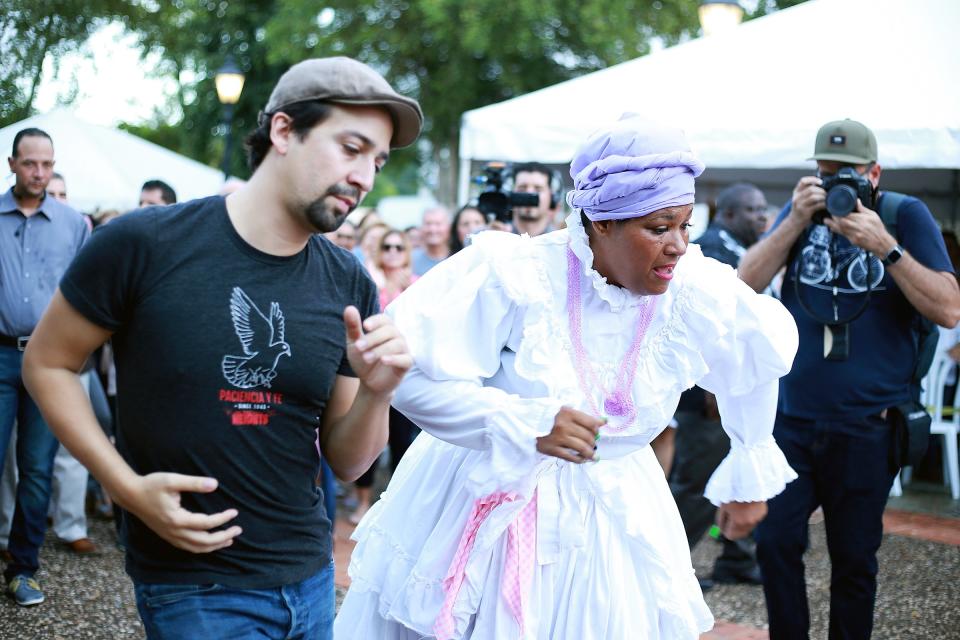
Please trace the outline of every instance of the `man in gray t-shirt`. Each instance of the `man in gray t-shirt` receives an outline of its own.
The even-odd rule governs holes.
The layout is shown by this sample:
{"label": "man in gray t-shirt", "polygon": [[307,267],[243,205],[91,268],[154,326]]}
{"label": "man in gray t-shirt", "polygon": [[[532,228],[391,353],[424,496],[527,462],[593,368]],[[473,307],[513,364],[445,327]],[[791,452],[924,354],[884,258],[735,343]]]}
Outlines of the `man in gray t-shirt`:
{"label": "man in gray t-shirt", "polygon": [[[281,77],[247,142],[253,176],[243,188],[227,196],[143,209],[99,232],[70,268],[37,328],[25,357],[24,380],[55,432],[124,509],[127,562],[144,627],[151,638],[182,640],[247,636],[252,628],[267,637],[331,638],[335,601],[330,533],[315,480],[321,453],[340,478],[351,481],[362,473],[386,446],[389,401],[413,359],[389,317],[376,313],[375,287],[348,253],[317,235],[335,230],[371,189],[392,148],[411,145],[419,134],[423,117],[417,102],[396,93],[376,71],[355,60],[339,57],[301,61]],[[90,352],[112,336],[117,354],[119,415],[116,450],[104,437],[73,374]]]}

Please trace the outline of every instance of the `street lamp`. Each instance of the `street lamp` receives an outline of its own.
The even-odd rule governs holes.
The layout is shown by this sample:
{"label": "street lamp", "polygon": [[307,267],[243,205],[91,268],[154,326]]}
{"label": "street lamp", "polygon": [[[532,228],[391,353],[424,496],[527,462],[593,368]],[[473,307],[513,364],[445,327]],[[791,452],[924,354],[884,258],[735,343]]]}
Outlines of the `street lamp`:
{"label": "street lamp", "polygon": [[704,35],[708,36],[723,32],[739,25],[742,20],[744,11],[736,0],[702,0],[698,10],[699,19]]}
{"label": "street lamp", "polygon": [[222,167],[225,181],[229,176],[229,167],[232,144],[232,123],[235,106],[241,94],[245,78],[243,73],[234,61],[233,57],[229,54],[215,76],[215,82],[218,98],[223,106],[223,123],[226,129],[225,147],[222,162]]}

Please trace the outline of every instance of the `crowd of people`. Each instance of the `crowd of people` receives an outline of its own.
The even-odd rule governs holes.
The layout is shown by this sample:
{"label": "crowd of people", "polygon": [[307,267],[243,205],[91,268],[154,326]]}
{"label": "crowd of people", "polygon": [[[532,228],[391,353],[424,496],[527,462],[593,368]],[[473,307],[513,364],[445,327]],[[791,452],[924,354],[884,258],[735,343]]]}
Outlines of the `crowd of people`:
{"label": "crowd of people", "polygon": [[[773,640],[809,636],[803,561],[811,513],[822,510],[832,567],[830,637],[870,638],[884,504],[902,462],[902,406],[914,398],[921,325],[928,322],[952,329],[960,320],[956,266],[933,216],[921,200],[881,189],[878,144],[871,129],[851,119],[827,123],[813,137],[816,174],[802,178],[778,215],[753,183],[732,183],[715,196],[708,228],[691,232],[696,179],[705,169],[680,130],[633,115],[601,124],[570,162],[570,191],[556,169],[533,161],[508,168],[507,189],[537,197],[504,219],[473,200],[455,210],[432,205],[415,227],[397,228],[360,204],[393,150],[413,144],[424,125],[420,107],[364,64],[344,57],[301,61],[280,78],[246,142],[252,177],[210,197],[182,202],[162,179],[143,183],[136,213],[83,216],[70,208],[66,177],[54,173],[55,140],[37,128],[16,135],[9,162],[16,184],[0,198],[0,533],[7,594],[23,607],[45,601],[37,575],[47,524],[72,553],[96,555],[86,527],[88,488],[93,512],[113,517],[148,638],[270,637],[414,639],[696,638],[714,624],[702,594],[718,581],[762,585]],[[352,482],[353,494],[341,496],[358,542],[349,566],[353,585],[335,614],[331,533],[339,496]],[[695,576],[689,552],[711,530],[724,546],[710,576]],[[837,184],[856,194],[848,210],[835,209]],[[378,472],[390,481],[379,501],[372,495]]]}

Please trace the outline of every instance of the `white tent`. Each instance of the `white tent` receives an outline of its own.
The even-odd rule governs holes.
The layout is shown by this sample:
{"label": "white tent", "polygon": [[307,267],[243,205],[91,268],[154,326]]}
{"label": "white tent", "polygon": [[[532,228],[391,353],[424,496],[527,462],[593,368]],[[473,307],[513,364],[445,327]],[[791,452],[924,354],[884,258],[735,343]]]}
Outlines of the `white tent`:
{"label": "white tent", "polygon": [[[83,122],[64,109],[57,109],[47,114],[35,116],[0,129],[0,148],[8,157],[12,150],[12,142],[17,132],[28,127],[37,127],[47,132],[53,140],[56,161],[55,170],[66,178],[69,203],[76,209],[86,212],[107,209],[129,210],[137,206],[141,184],[150,179],[161,179],[173,187],[181,201],[215,194],[223,184],[223,174],[217,170],[126,132]],[[12,177],[8,177],[7,188],[12,184]]]}
{"label": "white tent", "polygon": [[516,98],[464,113],[460,136],[461,198],[465,197],[470,175],[479,160],[537,161],[567,164],[576,148],[599,123],[615,120],[624,112],[635,112],[682,127],[709,170],[700,184],[723,183],[726,179],[753,179],[775,190],[770,202],[786,196],[798,176],[810,170],[814,133],[826,121],[848,117],[867,123],[877,135],[885,186],[938,200],[930,206],[943,218],[956,219],[960,162],[960,3],[955,0],[815,0],[745,23],[724,34],[694,40]]}

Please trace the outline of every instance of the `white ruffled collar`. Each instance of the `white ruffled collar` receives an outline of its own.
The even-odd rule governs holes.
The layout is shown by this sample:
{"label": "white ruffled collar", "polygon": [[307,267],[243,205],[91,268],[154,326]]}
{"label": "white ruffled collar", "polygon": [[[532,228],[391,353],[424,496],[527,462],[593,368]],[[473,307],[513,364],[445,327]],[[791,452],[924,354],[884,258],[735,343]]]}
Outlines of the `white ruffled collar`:
{"label": "white ruffled collar", "polygon": [[626,289],[608,283],[606,277],[597,272],[593,267],[594,255],[589,244],[589,239],[581,221],[579,211],[575,211],[565,218],[570,240],[570,248],[581,262],[584,268],[584,273],[590,281],[598,296],[608,304],[613,312],[620,312],[626,307],[636,307],[645,303],[647,296],[636,295]]}

